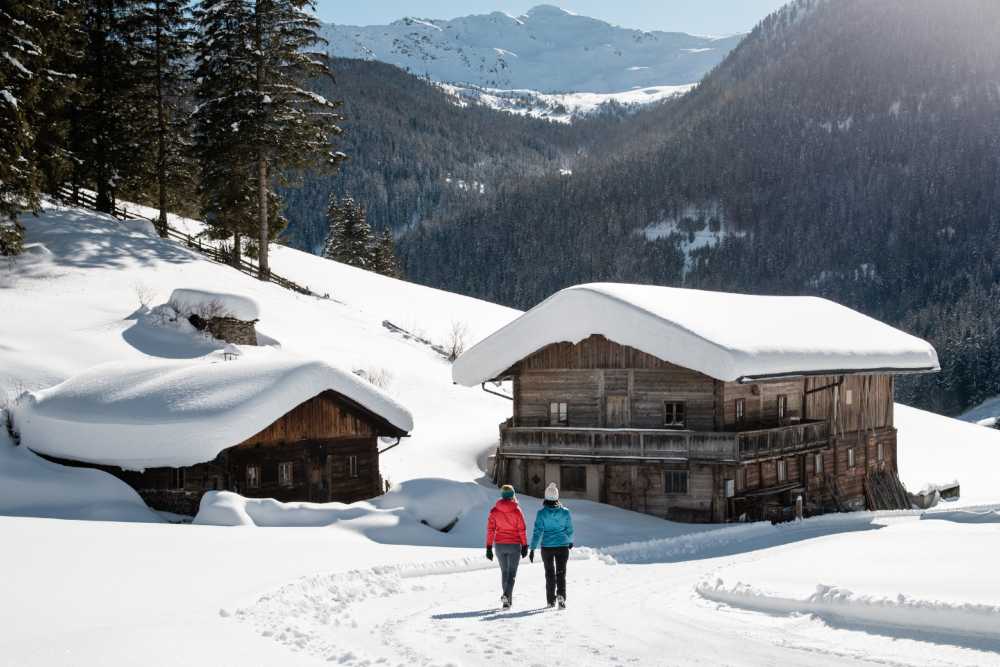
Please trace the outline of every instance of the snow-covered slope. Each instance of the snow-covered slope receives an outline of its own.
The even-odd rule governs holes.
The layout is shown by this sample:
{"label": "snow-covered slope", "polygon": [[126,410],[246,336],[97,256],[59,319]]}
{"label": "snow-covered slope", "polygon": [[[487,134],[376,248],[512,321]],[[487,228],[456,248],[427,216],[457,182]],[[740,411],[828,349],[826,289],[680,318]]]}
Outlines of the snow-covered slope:
{"label": "snow-covered slope", "polygon": [[473,84],[482,87],[505,89],[528,89],[545,93],[564,92],[616,93],[654,86],[691,84],[698,81],[738,43],[740,36],[718,38],[694,36],[680,33],[626,29],[547,5],[539,5],[518,18],[501,12],[444,20],[405,18],[384,26],[325,25],[321,33],[329,42],[328,51],[337,56],[381,60],[437,81]]}

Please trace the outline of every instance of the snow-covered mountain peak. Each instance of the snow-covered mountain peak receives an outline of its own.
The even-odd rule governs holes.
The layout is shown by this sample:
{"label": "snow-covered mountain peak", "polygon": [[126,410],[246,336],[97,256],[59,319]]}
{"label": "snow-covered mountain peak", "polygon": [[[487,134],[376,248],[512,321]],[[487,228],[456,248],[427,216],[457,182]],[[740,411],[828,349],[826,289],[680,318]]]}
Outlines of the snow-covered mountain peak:
{"label": "snow-covered mountain peak", "polygon": [[445,20],[409,17],[381,26],[324,25],[323,32],[333,56],[381,60],[436,81],[499,89],[524,89],[546,93],[584,92],[591,93],[615,93],[651,87],[695,83],[738,43],[740,36],[719,39],[672,32],[646,31],[623,28],[550,5],[541,4],[516,17],[500,11]]}

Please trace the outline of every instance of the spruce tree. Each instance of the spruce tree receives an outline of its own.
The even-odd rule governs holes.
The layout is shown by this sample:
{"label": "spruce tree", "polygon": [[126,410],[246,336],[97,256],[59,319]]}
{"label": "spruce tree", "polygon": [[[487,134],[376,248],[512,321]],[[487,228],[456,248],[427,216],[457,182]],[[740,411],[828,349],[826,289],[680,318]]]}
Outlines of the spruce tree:
{"label": "spruce tree", "polygon": [[339,103],[330,101],[306,88],[311,79],[331,76],[325,54],[308,51],[322,41],[317,34],[320,24],[313,12],[313,0],[253,0],[252,21],[248,26],[253,64],[253,81],[245,126],[255,164],[256,212],[260,278],[266,280],[269,273],[267,245],[277,231],[271,226],[275,218],[270,208],[275,182],[285,185],[288,173],[323,166],[334,167],[343,156],[331,151],[331,136],[339,133]]}
{"label": "spruce tree", "polygon": [[152,156],[149,160],[135,160],[135,167],[129,175],[129,189],[142,199],[155,201],[159,212],[157,227],[161,236],[165,236],[167,229],[167,211],[169,204],[188,193],[192,185],[192,165],[189,157],[187,111],[184,106],[190,92],[187,66],[191,53],[192,29],[186,0],[142,0],[134,5],[126,21],[125,29],[132,63],[132,80],[129,88],[130,104],[137,112],[133,128],[135,146],[140,154]]}
{"label": "spruce tree", "polygon": [[373,269],[373,239],[371,230],[366,221],[364,209],[349,195],[340,200],[333,194],[328,209],[329,232],[325,246],[323,256],[329,259],[360,268]]}
{"label": "spruce tree", "polygon": [[375,239],[372,255],[372,270],[383,275],[395,278],[400,278],[402,274],[400,263],[396,254],[395,247],[395,242],[389,229],[383,229],[382,233]]}

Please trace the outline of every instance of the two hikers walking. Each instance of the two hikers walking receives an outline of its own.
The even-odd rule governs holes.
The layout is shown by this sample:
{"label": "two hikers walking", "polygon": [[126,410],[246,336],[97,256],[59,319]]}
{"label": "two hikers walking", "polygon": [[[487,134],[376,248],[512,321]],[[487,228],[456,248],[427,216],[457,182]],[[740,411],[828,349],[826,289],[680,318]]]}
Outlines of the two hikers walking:
{"label": "two hikers walking", "polygon": [[516,500],[513,487],[505,484],[501,489],[501,498],[490,511],[487,525],[486,554],[488,559],[493,560],[495,548],[501,570],[502,590],[501,604],[504,609],[509,609],[512,603],[513,588],[520,559],[528,555],[533,563],[536,549],[541,545],[541,554],[545,572],[547,606],[565,608],[566,594],[566,568],[570,550],[573,546],[573,526],[570,511],[560,504],[558,488],[551,482],[545,490],[545,501],[535,518],[529,556],[524,516]]}

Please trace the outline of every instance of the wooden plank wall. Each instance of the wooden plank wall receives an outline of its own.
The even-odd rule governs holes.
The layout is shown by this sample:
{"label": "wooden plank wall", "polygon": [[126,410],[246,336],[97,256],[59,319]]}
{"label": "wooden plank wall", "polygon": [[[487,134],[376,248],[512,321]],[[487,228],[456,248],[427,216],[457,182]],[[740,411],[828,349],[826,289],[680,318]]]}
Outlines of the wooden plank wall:
{"label": "wooden plank wall", "polygon": [[807,395],[805,410],[807,419],[829,419],[835,412],[836,418],[831,425],[835,433],[840,434],[858,431],[869,431],[893,426],[893,405],[894,377],[886,375],[857,375],[853,376],[819,376],[806,378],[806,390],[822,389]]}
{"label": "wooden plank wall", "polygon": [[804,389],[803,379],[794,379],[751,384],[742,384],[734,382],[724,383],[722,392],[724,423],[725,428],[732,429],[736,427],[736,400],[741,398],[745,401],[746,415],[746,428],[751,429],[757,426],[772,426],[777,424],[777,396],[786,395],[788,400],[786,419],[801,418]]}
{"label": "wooden plank wall", "polygon": [[355,414],[337,400],[337,395],[333,392],[325,392],[301,404],[253,436],[239,445],[288,443],[307,440],[375,435],[375,431],[370,423],[360,416]]}

